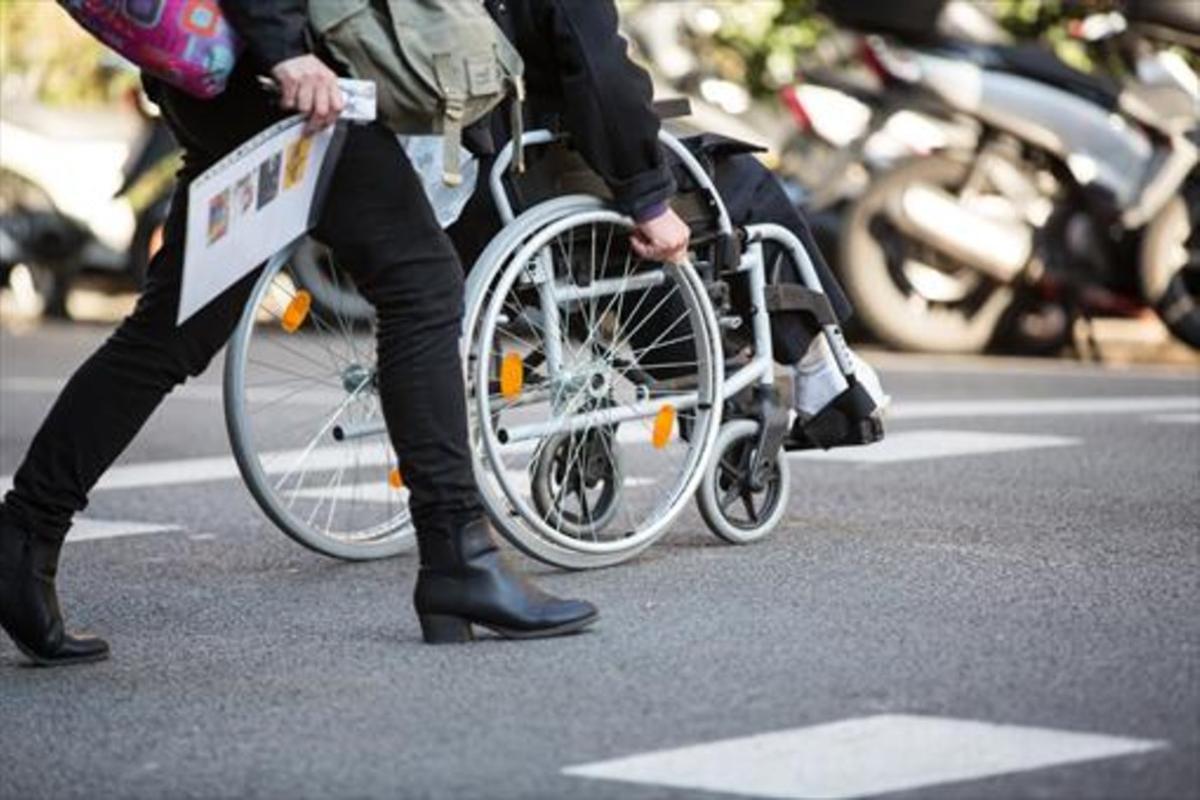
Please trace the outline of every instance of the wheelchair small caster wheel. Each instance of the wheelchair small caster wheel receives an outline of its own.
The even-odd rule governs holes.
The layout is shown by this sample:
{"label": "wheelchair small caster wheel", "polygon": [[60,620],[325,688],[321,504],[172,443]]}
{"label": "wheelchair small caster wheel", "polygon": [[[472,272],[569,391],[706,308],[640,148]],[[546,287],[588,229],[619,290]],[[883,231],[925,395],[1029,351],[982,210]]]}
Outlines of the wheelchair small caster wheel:
{"label": "wheelchair small caster wheel", "polygon": [[786,512],[790,486],[790,472],[785,452],[778,453],[774,463],[758,476],[751,475],[759,433],[759,423],[744,419],[725,423],[719,432],[710,463],[703,475],[697,495],[699,510],[709,528],[716,536],[731,544],[746,544],[766,536],[779,524]]}
{"label": "wheelchair small caster wheel", "polygon": [[591,429],[573,434],[561,434],[547,439],[538,450],[531,466],[532,499],[539,515],[552,527],[575,539],[592,540],[611,523],[619,508],[624,476],[613,442],[616,429]]}

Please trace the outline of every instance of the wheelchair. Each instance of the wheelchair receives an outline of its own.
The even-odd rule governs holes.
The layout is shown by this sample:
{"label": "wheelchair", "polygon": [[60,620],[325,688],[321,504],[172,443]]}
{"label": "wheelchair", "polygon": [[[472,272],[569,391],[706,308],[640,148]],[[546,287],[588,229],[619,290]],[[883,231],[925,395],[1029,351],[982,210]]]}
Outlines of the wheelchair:
{"label": "wheelchair", "polygon": [[[606,567],[632,559],[663,537],[694,497],[710,531],[729,543],[749,543],[768,535],[786,515],[791,474],[783,450],[790,415],[776,388],[770,317],[779,313],[804,314],[829,342],[839,368],[853,387],[855,364],[808,253],[792,232],[773,223],[735,228],[707,169],[682,141],[664,130],[660,142],[690,178],[690,191],[673,202],[693,230],[692,261],[681,265],[639,261],[627,243],[634,224],[593,191],[576,191],[564,180],[534,192],[520,191],[510,173],[516,150],[512,142],[497,156],[487,183],[503,224],[469,272],[461,341],[474,467],[484,505],[498,531],[524,554],[567,570]],[[254,498],[280,530],[308,548],[339,559],[364,560],[394,556],[415,544],[402,469],[389,443],[378,395],[373,320],[318,306],[289,270],[290,248],[272,258],[258,280],[226,354],[224,395],[227,426],[236,461]],[[547,131],[530,131],[521,140],[525,150],[565,148],[563,138]],[[768,285],[768,270],[792,269],[799,282]]]}

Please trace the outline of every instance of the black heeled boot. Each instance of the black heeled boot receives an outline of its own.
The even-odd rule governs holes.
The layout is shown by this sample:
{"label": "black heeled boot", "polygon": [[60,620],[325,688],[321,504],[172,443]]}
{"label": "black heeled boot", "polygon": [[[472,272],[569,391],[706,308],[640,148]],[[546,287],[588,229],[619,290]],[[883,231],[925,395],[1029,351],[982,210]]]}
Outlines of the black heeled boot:
{"label": "black heeled boot", "polygon": [[108,643],[96,637],[74,635],[66,632],[56,594],[55,581],[62,543],[38,537],[7,520],[0,506],[0,625],[12,639],[20,651],[38,666],[61,666],[99,661],[109,656]]}
{"label": "black heeled boot", "polygon": [[479,519],[467,524],[453,534],[423,537],[420,542],[421,566],[414,599],[425,642],[432,644],[467,642],[473,640],[472,625],[482,626],[505,638],[526,639],[559,636],[579,631],[597,621],[598,611],[592,604],[577,600],[563,600],[545,593],[505,564],[491,536],[488,521]]}

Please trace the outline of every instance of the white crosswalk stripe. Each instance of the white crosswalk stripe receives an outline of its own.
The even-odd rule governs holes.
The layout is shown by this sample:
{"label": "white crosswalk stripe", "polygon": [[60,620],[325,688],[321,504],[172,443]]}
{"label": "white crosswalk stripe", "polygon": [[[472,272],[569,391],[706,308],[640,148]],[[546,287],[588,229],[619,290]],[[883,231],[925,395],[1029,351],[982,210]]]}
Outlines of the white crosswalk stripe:
{"label": "white crosswalk stripe", "polygon": [[1184,411],[1200,413],[1200,396],[1156,396],[1152,397],[1115,397],[1022,399],[1018,400],[922,401],[897,402],[889,412],[889,418],[901,420],[1051,416],[1081,416]]}
{"label": "white crosswalk stripe", "polygon": [[1200,413],[1178,413],[1174,414],[1162,414],[1149,417],[1150,421],[1163,424],[1192,425],[1200,425]]}
{"label": "white crosswalk stripe", "polygon": [[67,543],[74,543],[93,540],[137,536],[183,530],[180,526],[165,524],[103,520],[77,516],[67,537]]}
{"label": "white crosswalk stripe", "polygon": [[[1200,413],[1200,396],[1184,395],[1112,397],[1075,397],[934,401],[897,401],[889,413],[890,418],[907,420],[924,419],[945,419],[963,417],[1060,416],[1152,413],[1157,412],[1185,412]],[[31,394],[57,394],[65,384],[64,380],[53,378],[15,378],[0,379],[0,392]],[[222,387],[217,384],[194,384],[181,387],[171,395],[172,399],[200,401],[220,401],[223,397]],[[320,392],[312,391],[288,400],[289,404],[323,406],[337,403],[345,398],[345,394],[337,391]],[[255,402],[267,402],[275,396],[270,390],[263,390]]]}
{"label": "white crosswalk stripe", "polygon": [[1081,762],[1143,753],[1164,747],[1163,742],[956,719],[905,715],[881,715],[661,751],[564,769],[565,774],[577,777],[768,798],[856,798],[974,780]]}
{"label": "white crosswalk stripe", "polygon": [[[99,491],[161,487],[205,483],[241,479],[241,474],[234,459],[229,456],[149,462],[121,465],[109,469],[93,489]],[[302,455],[306,455],[304,462],[311,473],[326,471],[340,467],[346,458],[345,453],[337,447],[317,449],[306,454],[301,450],[266,453],[260,458],[268,475],[281,475],[293,470]],[[388,457],[381,451],[365,452],[360,455],[357,463],[361,466],[376,466],[390,463]],[[12,486],[12,476],[0,476],[0,493]]]}
{"label": "white crosswalk stripe", "polygon": [[966,431],[940,430],[899,431],[888,435],[883,441],[869,446],[840,448],[827,451],[803,451],[790,454],[792,460],[861,464],[886,464],[973,455],[987,455],[1043,448],[1072,446],[1081,444],[1082,440],[1066,437],[1043,435],[1006,434]]}

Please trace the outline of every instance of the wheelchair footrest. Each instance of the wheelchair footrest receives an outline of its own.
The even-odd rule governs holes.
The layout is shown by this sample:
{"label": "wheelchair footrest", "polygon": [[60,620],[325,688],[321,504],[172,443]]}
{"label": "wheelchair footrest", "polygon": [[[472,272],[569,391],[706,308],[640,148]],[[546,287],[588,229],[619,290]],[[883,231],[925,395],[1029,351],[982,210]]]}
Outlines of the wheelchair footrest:
{"label": "wheelchair footrest", "polygon": [[796,420],[783,448],[789,452],[816,449],[826,450],[838,447],[868,445],[884,439],[883,422],[875,415],[876,407],[868,392],[860,385],[856,384],[844,392],[817,415],[806,421]]}

